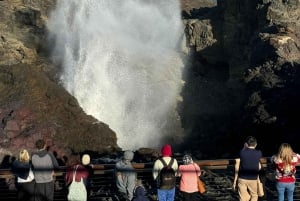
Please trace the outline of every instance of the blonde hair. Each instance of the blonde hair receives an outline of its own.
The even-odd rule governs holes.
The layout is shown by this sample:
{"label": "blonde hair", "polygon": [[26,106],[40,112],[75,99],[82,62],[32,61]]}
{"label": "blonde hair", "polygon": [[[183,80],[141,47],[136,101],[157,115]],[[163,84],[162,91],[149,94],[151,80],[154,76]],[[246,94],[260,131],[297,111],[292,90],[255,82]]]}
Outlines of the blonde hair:
{"label": "blonde hair", "polygon": [[282,143],[279,148],[279,150],[277,156],[277,157],[283,161],[284,165],[284,170],[287,166],[288,168],[292,162],[294,152],[293,151],[290,145],[291,144],[286,143]]}
{"label": "blonde hair", "polygon": [[19,160],[23,162],[29,162],[30,158],[28,151],[25,149],[24,149],[20,151],[19,156]]}

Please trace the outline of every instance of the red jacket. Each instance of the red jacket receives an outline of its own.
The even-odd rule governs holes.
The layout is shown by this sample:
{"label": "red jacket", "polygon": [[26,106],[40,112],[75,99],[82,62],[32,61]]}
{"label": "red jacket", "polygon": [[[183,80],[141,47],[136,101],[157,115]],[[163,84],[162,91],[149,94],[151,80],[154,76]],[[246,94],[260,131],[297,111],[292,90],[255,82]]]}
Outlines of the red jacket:
{"label": "red jacket", "polygon": [[296,166],[300,161],[300,155],[295,153],[293,156],[291,164],[289,164],[289,168],[288,169],[284,169],[284,165],[283,161],[275,156],[272,156],[271,161],[275,164],[276,168],[275,173],[276,171],[276,178],[278,182],[293,183],[296,181],[295,175],[296,171]]}
{"label": "red jacket", "polygon": [[68,185],[72,182],[73,178],[73,173],[76,168],[77,167],[75,179],[75,181],[79,182],[81,179],[82,177],[85,181],[88,178],[89,174],[89,172],[83,165],[79,164],[77,165],[71,166],[67,168],[66,172],[65,181],[66,179],[66,184]]}

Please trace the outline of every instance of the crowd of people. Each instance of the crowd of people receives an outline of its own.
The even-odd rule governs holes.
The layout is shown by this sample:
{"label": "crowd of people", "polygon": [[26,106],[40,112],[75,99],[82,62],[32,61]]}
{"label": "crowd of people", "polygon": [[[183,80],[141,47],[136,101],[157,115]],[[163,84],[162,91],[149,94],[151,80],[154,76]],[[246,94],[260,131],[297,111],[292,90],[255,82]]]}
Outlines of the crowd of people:
{"label": "crowd of people", "polygon": [[[16,178],[16,182],[18,191],[17,198],[21,201],[53,201],[55,186],[55,178],[54,171],[59,170],[61,167],[53,154],[47,150],[46,142],[42,139],[35,142],[37,151],[30,156],[29,152],[25,149],[21,150],[17,159],[13,161],[11,169]],[[201,170],[199,165],[194,162],[190,154],[185,154],[182,159],[182,163],[179,164],[175,157],[172,156],[172,146],[166,143],[161,149],[161,157],[158,157],[154,162],[152,170],[152,178],[156,181],[157,185],[156,193],[158,201],[175,201],[176,178],[179,178],[179,190],[182,196],[182,201],[195,201],[200,200],[199,191],[197,181],[201,175]],[[243,148],[240,151],[238,160],[236,158],[235,170],[235,174],[233,182],[233,190],[237,192],[240,201],[257,201],[259,196],[258,190],[258,180],[262,165],[260,161],[263,155],[261,151],[257,149],[257,140],[253,135],[246,138]],[[123,152],[123,157],[115,163],[115,177],[118,199],[125,201],[147,201],[151,200],[147,196],[147,190],[144,186],[142,180],[138,178],[137,172],[133,166],[134,152],[129,150]],[[278,201],[284,201],[286,193],[287,201],[293,201],[293,196],[295,188],[295,180],[296,166],[300,161],[300,155],[294,152],[289,143],[282,143],[277,153],[271,157],[271,161],[274,165],[274,171],[276,178],[276,187],[278,195]],[[86,190],[86,195],[82,201],[88,200],[90,189],[90,177],[93,173],[93,166],[90,162],[90,157],[87,153],[81,156],[78,154],[72,154],[68,159],[66,163],[65,182],[66,187],[70,187],[73,182],[78,182],[82,181]]]}
{"label": "crowd of people", "polygon": [[[16,178],[16,187],[18,191],[17,196],[18,201],[53,201],[54,197],[55,185],[55,171],[62,169],[53,153],[47,150],[47,146],[44,140],[40,139],[35,142],[37,151],[30,156],[29,152],[25,149],[21,150],[17,159],[12,162],[11,169]],[[65,165],[67,166],[65,174],[65,183],[66,187],[70,186],[74,177],[74,181],[78,182],[82,180],[86,189],[86,198],[90,195],[88,194],[90,185],[89,177],[92,173],[93,170],[90,164],[90,158],[88,154],[83,155],[81,160],[79,154],[73,154],[68,157]]]}
{"label": "crowd of people", "polygon": [[[154,162],[152,174],[153,174],[153,179],[157,181],[157,201],[174,201],[175,193],[176,177],[180,177],[179,189],[182,195],[183,201],[195,201],[200,200],[199,191],[197,183],[197,180],[201,174],[201,170],[198,164],[193,162],[191,155],[184,155],[182,159],[182,164],[179,166],[176,159],[172,157],[172,149],[170,145],[167,144],[162,147],[161,152],[162,157],[159,158]],[[233,190],[238,192],[239,201],[258,201],[259,196],[263,196],[259,192],[260,173],[262,168],[261,160],[263,156],[262,151],[257,149],[257,139],[253,136],[248,136],[245,140],[244,146],[240,151],[239,156],[236,160],[235,169],[235,175],[233,183]],[[279,148],[278,153],[272,156],[271,161],[274,166],[274,169],[276,181],[276,186],[278,197],[278,201],[284,201],[286,193],[288,201],[293,201],[293,197],[295,188],[296,177],[295,176],[297,163],[300,163],[300,155],[294,152],[290,144],[286,143],[282,143]],[[173,170],[174,177],[167,177],[167,181],[161,176],[163,171],[166,167]],[[133,188],[128,188],[126,192],[130,192]],[[131,200],[129,195],[127,200]]]}

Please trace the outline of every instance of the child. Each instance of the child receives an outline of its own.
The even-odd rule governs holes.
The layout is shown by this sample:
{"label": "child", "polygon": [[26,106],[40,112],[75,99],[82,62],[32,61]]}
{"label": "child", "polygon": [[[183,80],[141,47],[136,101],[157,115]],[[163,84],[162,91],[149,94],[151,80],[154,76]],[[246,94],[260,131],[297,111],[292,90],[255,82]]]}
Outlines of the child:
{"label": "child", "polygon": [[139,180],[137,180],[136,186],[134,192],[134,196],[135,196],[133,200],[131,201],[149,201],[149,200],[146,196],[146,191],[143,185],[142,186],[142,182],[139,178]]}

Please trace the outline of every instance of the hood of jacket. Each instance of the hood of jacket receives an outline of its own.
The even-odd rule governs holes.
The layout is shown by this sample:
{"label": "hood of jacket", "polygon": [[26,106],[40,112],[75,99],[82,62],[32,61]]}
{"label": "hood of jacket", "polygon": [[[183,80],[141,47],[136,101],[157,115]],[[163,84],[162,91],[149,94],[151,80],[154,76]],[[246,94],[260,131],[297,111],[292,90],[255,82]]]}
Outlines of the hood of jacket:
{"label": "hood of jacket", "polygon": [[144,187],[140,186],[138,186],[135,191],[136,197],[144,197],[145,195],[145,191]]}
{"label": "hood of jacket", "polygon": [[47,153],[48,155],[48,151],[46,150],[41,150],[36,152],[33,154],[39,155],[37,156],[42,157],[46,155]]}

